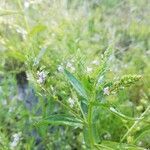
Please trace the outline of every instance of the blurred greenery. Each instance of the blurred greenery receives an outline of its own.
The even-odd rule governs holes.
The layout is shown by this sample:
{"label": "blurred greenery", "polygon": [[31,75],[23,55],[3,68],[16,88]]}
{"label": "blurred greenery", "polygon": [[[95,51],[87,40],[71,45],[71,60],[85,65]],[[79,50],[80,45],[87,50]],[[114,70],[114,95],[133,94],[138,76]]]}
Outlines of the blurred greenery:
{"label": "blurred greenery", "polygon": [[[71,97],[76,100],[78,97],[74,90],[70,88],[70,86],[61,70],[62,65],[72,73],[85,85],[86,91],[91,91],[93,80],[95,73],[103,63],[102,59],[105,51],[110,46],[113,50],[108,63],[108,67],[105,79],[107,83],[115,82],[124,75],[135,74],[143,76],[136,84],[105,97],[106,101],[120,113],[132,118],[137,118],[141,116],[150,105],[150,14],[150,5],[149,0],[67,0],[0,0],[0,149],[4,150],[11,149],[26,150],[30,149],[75,150],[86,149],[85,141],[82,129],[78,128],[59,125],[55,126],[51,125],[47,125],[40,127],[35,126],[35,121],[58,113],[61,114],[71,113],[61,105],[62,102],[69,107],[68,99]],[[122,142],[121,140],[126,133],[135,122],[127,120],[112,113],[103,106],[95,106],[93,120],[96,127],[95,136],[97,143],[107,147],[97,147],[97,149],[123,149],[150,149],[150,111],[148,111],[143,120],[139,121],[130,134]],[[37,72],[43,70],[47,72],[46,82],[42,85],[37,82],[38,78]],[[19,142],[16,147],[11,146],[14,133],[21,133],[21,137]],[[102,101],[103,97],[100,92],[98,101]],[[80,110],[74,110],[78,113]]]}

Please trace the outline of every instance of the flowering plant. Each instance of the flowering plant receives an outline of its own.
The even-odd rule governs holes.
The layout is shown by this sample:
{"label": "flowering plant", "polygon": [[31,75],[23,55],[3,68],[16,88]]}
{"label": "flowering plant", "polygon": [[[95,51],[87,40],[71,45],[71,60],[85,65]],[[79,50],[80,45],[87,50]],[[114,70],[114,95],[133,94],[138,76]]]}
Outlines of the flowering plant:
{"label": "flowering plant", "polygon": [[[108,68],[108,63],[110,59],[109,59],[112,54],[112,49],[110,48],[105,51],[105,52],[101,63],[96,71],[92,74],[90,78],[94,78],[92,82],[88,80],[85,82],[89,84],[90,88],[88,90],[87,85],[83,85],[81,81],[80,81],[70,72],[62,67],[59,66],[59,70],[64,74],[70,83],[71,87],[72,88],[76,91],[77,95],[78,95],[76,100],[70,97],[68,100],[68,105],[67,105],[59,100],[58,101],[68,110],[68,114],[55,114],[42,119],[43,120],[37,121],[35,125],[39,127],[39,126],[48,124],[61,125],[67,125],[71,126],[75,128],[80,128],[83,133],[84,139],[85,144],[87,148],[94,149],[112,149],[104,144],[99,144],[100,140],[96,133],[98,129],[96,124],[98,120],[95,116],[98,112],[97,110],[102,108],[103,107],[104,108],[115,115],[123,119],[128,120],[136,120],[140,121],[143,117],[137,118],[133,118],[126,116],[120,112],[109,103],[106,99],[106,97],[117,92],[125,87],[131,86],[133,84],[138,81],[141,77],[142,76],[134,75],[128,75],[124,76],[120,79],[111,83],[106,83],[105,78]],[[132,129],[131,129],[122,137],[121,141],[123,142],[128,136]],[[112,136],[109,134],[105,135],[104,134],[104,138],[108,139]]]}

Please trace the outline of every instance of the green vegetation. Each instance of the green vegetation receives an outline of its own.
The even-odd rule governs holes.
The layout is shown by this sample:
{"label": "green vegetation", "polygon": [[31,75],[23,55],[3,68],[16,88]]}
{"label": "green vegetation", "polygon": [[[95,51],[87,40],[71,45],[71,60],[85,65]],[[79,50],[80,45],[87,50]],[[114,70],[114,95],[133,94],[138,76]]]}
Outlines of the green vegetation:
{"label": "green vegetation", "polygon": [[150,48],[150,3],[146,0],[59,0],[0,0],[0,150],[7,150],[11,149],[22,150],[85,150],[141,150],[150,149]]}

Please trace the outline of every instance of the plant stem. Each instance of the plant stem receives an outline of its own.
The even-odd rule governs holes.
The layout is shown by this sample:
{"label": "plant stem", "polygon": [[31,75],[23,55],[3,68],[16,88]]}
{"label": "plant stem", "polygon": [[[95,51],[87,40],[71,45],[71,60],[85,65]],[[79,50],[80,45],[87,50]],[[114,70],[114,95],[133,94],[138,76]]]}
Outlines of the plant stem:
{"label": "plant stem", "polygon": [[[66,108],[70,113],[71,111],[71,114],[75,117],[76,117],[86,123],[85,121],[81,116],[71,109],[69,108],[71,107],[69,107],[57,99],[54,100],[59,103],[62,107]],[[42,89],[43,90],[49,94],[51,93],[43,87],[41,87]]]}
{"label": "plant stem", "polygon": [[96,149],[102,150],[102,147],[104,149],[105,148],[107,150],[115,150],[107,146],[100,144],[96,144],[94,145],[98,148]]}
{"label": "plant stem", "polygon": [[149,111],[150,107],[149,105],[146,110],[143,112],[139,118],[139,120],[135,121],[135,122],[125,134],[122,138],[121,141],[122,143],[125,139],[132,131],[137,125],[138,123],[139,125],[139,123],[147,112]]}
{"label": "plant stem", "polygon": [[23,8],[20,0],[18,0],[18,4],[21,11],[23,15],[26,28],[26,29],[29,34],[30,30],[29,25],[27,19],[27,17],[26,16]]}
{"label": "plant stem", "polygon": [[91,149],[93,149],[94,143],[93,133],[92,124],[92,107],[94,107],[90,104],[92,103],[89,104],[88,115],[88,132],[90,140],[90,145]]}
{"label": "plant stem", "polygon": [[87,125],[87,120],[85,115],[83,111],[79,102],[77,100],[77,104],[79,108],[85,122]]}

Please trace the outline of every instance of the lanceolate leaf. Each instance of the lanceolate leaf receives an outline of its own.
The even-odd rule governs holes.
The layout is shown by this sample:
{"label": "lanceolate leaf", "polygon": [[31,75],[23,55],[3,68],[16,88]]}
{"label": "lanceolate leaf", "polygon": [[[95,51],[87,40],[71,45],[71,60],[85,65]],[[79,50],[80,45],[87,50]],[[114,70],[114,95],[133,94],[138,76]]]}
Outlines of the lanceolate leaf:
{"label": "lanceolate leaf", "polygon": [[86,99],[88,98],[87,94],[84,88],[80,82],[80,81],[75,78],[69,71],[65,70],[64,71],[64,72],[67,78],[71,84],[78,93],[78,94]]}
{"label": "lanceolate leaf", "polygon": [[113,149],[120,150],[144,150],[144,148],[136,146],[136,145],[127,144],[125,143],[121,143],[109,141],[103,141],[101,144],[101,145],[109,147],[109,149],[115,150]]}
{"label": "lanceolate leaf", "polygon": [[37,26],[33,27],[29,34],[31,37],[37,34],[46,30],[47,28],[45,25],[39,24]]}
{"label": "lanceolate leaf", "polygon": [[121,118],[127,120],[135,121],[143,119],[144,118],[134,118],[126,116],[123,114],[117,111],[115,108],[112,107],[111,106],[109,110],[111,110],[109,111]]}
{"label": "lanceolate leaf", "polygon": [[64,114],[54,114],[56,115],[51,115],[48,117],[44,119],[42,119],[42,120],[35,123],[36,126],[45,125],[51,124],[56,125],[67,125],[77,127],[82,127],[82,121],[71,116],[68,116]]}

